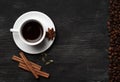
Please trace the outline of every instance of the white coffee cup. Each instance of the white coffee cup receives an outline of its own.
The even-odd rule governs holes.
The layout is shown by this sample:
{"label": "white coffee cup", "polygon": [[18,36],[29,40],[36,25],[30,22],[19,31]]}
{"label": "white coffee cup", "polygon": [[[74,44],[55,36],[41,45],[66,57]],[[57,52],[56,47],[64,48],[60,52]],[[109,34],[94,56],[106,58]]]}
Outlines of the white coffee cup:
{"label": "white coffee cup", "polygon": [[[13,27],[13,28],[10,29],[10,31],[14,33],[18,33],[18,34],[20,38],[24,43],[28,45],[33,46],[40,44],[45,38],[46,33],[45,29],[45,25],[44,23],[43,25],[44,21],[41,21],[43,20],[38,17],[31,16],[29,17],[29,14],[32,13],[38,13],[40,12],[33,11],[32,12],[28,12],[20,16],[16,21]],[[40,24],[42,28],[42,34],[40,38],[39,39],[39,40],[31,42],[27,40],[23,37],[22,29],[23,29],[25,24],[31,21],[34,21]],[[27,15],[28,17],[26,17]],[[40,32],[40,34],[41,34],[41,33]]]}

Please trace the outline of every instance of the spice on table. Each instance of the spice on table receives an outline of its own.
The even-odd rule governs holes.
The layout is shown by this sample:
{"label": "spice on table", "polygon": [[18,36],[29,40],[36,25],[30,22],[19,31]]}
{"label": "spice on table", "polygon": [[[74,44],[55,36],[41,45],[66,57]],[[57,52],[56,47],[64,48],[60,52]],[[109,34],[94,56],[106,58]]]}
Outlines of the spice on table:
{"label": "spice on table", "polygon": [[36,73],[36,72],[33,68],[30,62],[28,61],[23,52],[21,52],[19,53],[24,62],[29,70],[32,72],[35,77],[35,78],[39,78],[37,74]]}
{"label": "spice on table", "polygon": [[41,60],[46,64],[44,65],[48,65],[54,62],[52,59],[49,59],[47,54],[46,53],[42,53],[44,54],[41,54]]}
{"label": "spice on table", "polygon": [[[14,55],[12,58],[12,60],[22,63],[24,63],[24,60],[23,62],[22,58],[19,57]],[[30,61],[29,61],[35,69],[36,69],[40,70],[41,68],[41,66],[37,64]]]}
{"label": "spice on table", "polygon": [[[14,55],[12,58],[12,60],[19,62],[18,68],[19,67],[25,70],[30,72],[35,73],[33,74],[36,78],[39,78],[39,76],[44,76],[42,77],[48,78],[50,76],[49,73],[48,73],[41,71],[41,66],[28,60],[25,56],[23,52],[18,53],[20,54],[21,58],[17,56]],[[33,71],[34,71],[35,72],[33,72]],[[36,75],[37,76],[35,76],[35,75]]]}
{"label": "spice on table", "polygon": [[[40,71],[37,69],[35,69],[35,70],[37,74],[37,75],[42,76],[48,78],[49,76],[49,74],[45,72],[41,71]],[[25,70],[30,71],[28,67],[24,64],[23,63],[19,63],[19,67]]]}
{"label": "spice on table", "polygon": [[50,65],[48,64],[53,63],[53,60],[49,60],[44,64],[46,65]]}
{"label": "spice on table", "polygon": [[49,40],[53,40],[53,39],[55,36],[55,32],[53,28],[50,29],[49,27],[47,33],[46,31],[46,36]]}
{"label": "spice on table", "polygon": [[42,56],[42,61],[45,62],[46,62],[45,58],[43,57]]}

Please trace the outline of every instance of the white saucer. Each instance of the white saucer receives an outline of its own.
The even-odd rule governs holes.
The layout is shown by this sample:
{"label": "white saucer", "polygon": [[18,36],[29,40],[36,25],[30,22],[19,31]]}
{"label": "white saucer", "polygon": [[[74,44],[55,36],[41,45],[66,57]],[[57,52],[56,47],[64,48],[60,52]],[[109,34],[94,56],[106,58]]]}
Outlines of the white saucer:
{"label": "white saucer", "polygon": [[[30,46],[24,43],[23,42],[20,38],[18,34],[19,33],[14,33],[13,31],[12,35],[13,33],[13,38],[15,42],[16,45],[23,51],[30,54],[36,54],[41,53],[47,50],[53,43],[55,38],[52,40],[48,40],[46,37],[43,41],[43,42],[38,45],[34,46]],[[46,25],[45,30],[48,31],[48,28],[53,28],[55,31],[55,26],[53,22],[46,14],[40,12],[34,11],[30,11],[32,12],[28,12],[19,17],[15,23],[15,24],[19,24],[20,22],[26,20],[26,19],[34,17],[34,18],[38,18],[38,19],[42,20],[42,21],[45,25],[45,27]],[[18,28],[14,26],[13,28],[15,29]]]}

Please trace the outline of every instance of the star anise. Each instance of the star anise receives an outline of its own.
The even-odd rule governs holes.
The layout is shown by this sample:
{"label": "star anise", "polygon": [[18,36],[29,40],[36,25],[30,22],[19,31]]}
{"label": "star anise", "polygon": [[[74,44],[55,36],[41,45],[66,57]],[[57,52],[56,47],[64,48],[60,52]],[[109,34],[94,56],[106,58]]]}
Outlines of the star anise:
{"label": "star anise", "polygon": [[46,36],[49,40],[53,40],[53,39],[55,36],[55,32],[53,28],[50,29],[49,27],[47,33],[46,31]]}

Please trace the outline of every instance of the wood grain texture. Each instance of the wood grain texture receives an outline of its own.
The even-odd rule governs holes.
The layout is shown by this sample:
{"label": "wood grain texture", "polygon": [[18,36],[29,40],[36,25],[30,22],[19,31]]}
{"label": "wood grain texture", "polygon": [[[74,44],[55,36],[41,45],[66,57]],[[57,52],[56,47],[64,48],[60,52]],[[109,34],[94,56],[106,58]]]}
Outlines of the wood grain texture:
{"label": "wood grain texture", "polygon": [[[108,33],[107,29],[106,24],[108,13],[108,0],[0,0],[0,11],[1,9],[0,16],[0,59],[0,82],[54,82],[104,82],[108,82],[108,70],[107,72],[108,66],[107,49],[109,44]],[[9,31],[10,28],[12,28],[15,21],[20,15],[31,10],[35,10],[43,12],[47,14],[54,21],[56,28],[57,34],[56,39],[54,43],[50,49],[45,52],[54,60],[54,64],[48,65],[50,66],[46,66],[39,60],[40,54],[35,55],[31,55],[27,54],[26,55],[29,60],[37,63],[42,65],[43,66],[42,70],[47,72],[51,74],[51,75],[50,79],[41,78],[37,80],[29,73],[22,70],[18,68],[18,64],[11,60],[12,55],[14,54],[18,54],[19,50],[15,44],[12,38],[12,34]]]}

